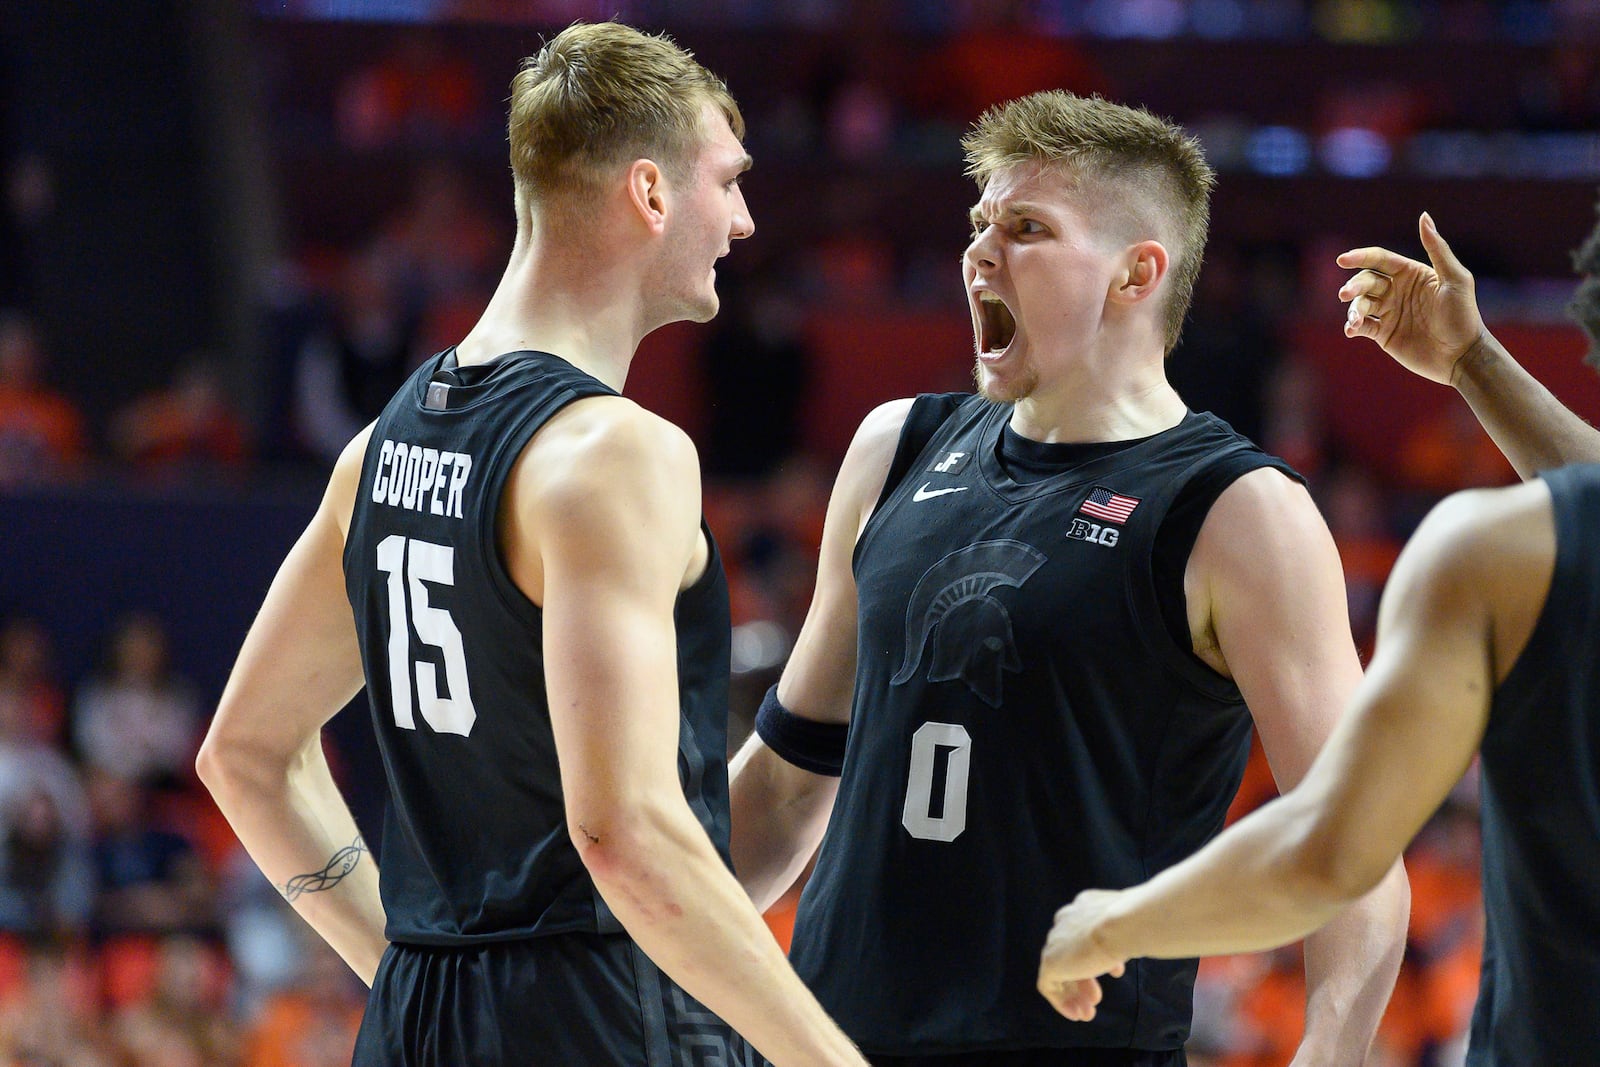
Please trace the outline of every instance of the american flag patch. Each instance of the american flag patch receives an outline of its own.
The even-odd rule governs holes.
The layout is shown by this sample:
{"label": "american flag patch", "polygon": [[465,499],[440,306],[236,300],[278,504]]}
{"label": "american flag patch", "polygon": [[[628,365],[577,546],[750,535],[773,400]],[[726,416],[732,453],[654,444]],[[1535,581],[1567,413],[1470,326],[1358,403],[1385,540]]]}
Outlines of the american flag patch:
{"label": "american flag patch", "polygon": [[1103,487],[1095,487],[1080,508],[1080,512],[1099,519],[1123,525],[1139,503],[1141,499],[1115,493]]}

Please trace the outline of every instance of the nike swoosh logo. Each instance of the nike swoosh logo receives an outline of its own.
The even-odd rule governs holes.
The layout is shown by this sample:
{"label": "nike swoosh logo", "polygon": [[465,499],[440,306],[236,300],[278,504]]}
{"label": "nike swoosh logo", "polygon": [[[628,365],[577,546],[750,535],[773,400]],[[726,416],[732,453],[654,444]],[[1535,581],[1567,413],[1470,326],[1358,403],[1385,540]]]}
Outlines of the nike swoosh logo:
{"label": "nike swoosh logo", "polygon": [[971,487],[966,486],[929,490],[930,483],[925,482],[914,494],[913,501],[921,501],[948,494],[965,491]]}

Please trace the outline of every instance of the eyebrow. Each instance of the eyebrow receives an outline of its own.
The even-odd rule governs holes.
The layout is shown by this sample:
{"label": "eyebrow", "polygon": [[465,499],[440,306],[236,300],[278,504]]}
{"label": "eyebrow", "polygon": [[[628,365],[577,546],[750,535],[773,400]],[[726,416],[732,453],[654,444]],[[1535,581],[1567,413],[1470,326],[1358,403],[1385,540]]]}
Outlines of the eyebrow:
{"label": "eyebrow", "polygon": [[[1029,202],[1015,202],[1008,204],[999,211],[999,215],[1006,218],[1012,218],[1023,215],[1037,215],[1043,210],[1040,204]],[[972,207],[969,211],[969,220],[975,224],[983,220],[985,216],[981,204]]]}

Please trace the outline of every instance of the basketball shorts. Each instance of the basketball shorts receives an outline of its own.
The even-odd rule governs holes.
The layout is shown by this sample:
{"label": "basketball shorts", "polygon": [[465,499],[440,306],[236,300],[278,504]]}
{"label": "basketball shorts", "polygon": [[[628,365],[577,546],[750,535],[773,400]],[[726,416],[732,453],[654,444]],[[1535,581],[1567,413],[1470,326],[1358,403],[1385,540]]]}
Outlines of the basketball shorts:
{"label": "basketball shorts", "polygon": [[767,1062],[725,1023],[688,996],[626,936],[574,933],[465,947],[439,947],[391,944],[379,965],[357,1040],[352,1067],[528,1067],[532,1065],[621,1065],[625,1067],[768,1067]]}

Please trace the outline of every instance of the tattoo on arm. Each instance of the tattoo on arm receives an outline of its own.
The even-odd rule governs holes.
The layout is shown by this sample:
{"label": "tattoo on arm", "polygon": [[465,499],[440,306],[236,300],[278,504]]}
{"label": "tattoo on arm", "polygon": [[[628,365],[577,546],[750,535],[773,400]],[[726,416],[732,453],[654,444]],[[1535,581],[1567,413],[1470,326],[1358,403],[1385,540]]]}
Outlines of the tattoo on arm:
{"label": "tattoo on arm", "polygon": [[351,844],[336,851],[324,867],[317,871],[296,875],[283,884],[276,887],[286,900],[292,903],[305,893],[319,892],[334,888],[357,866],[363,853],[368,851],[366,843],[359,835]]}

